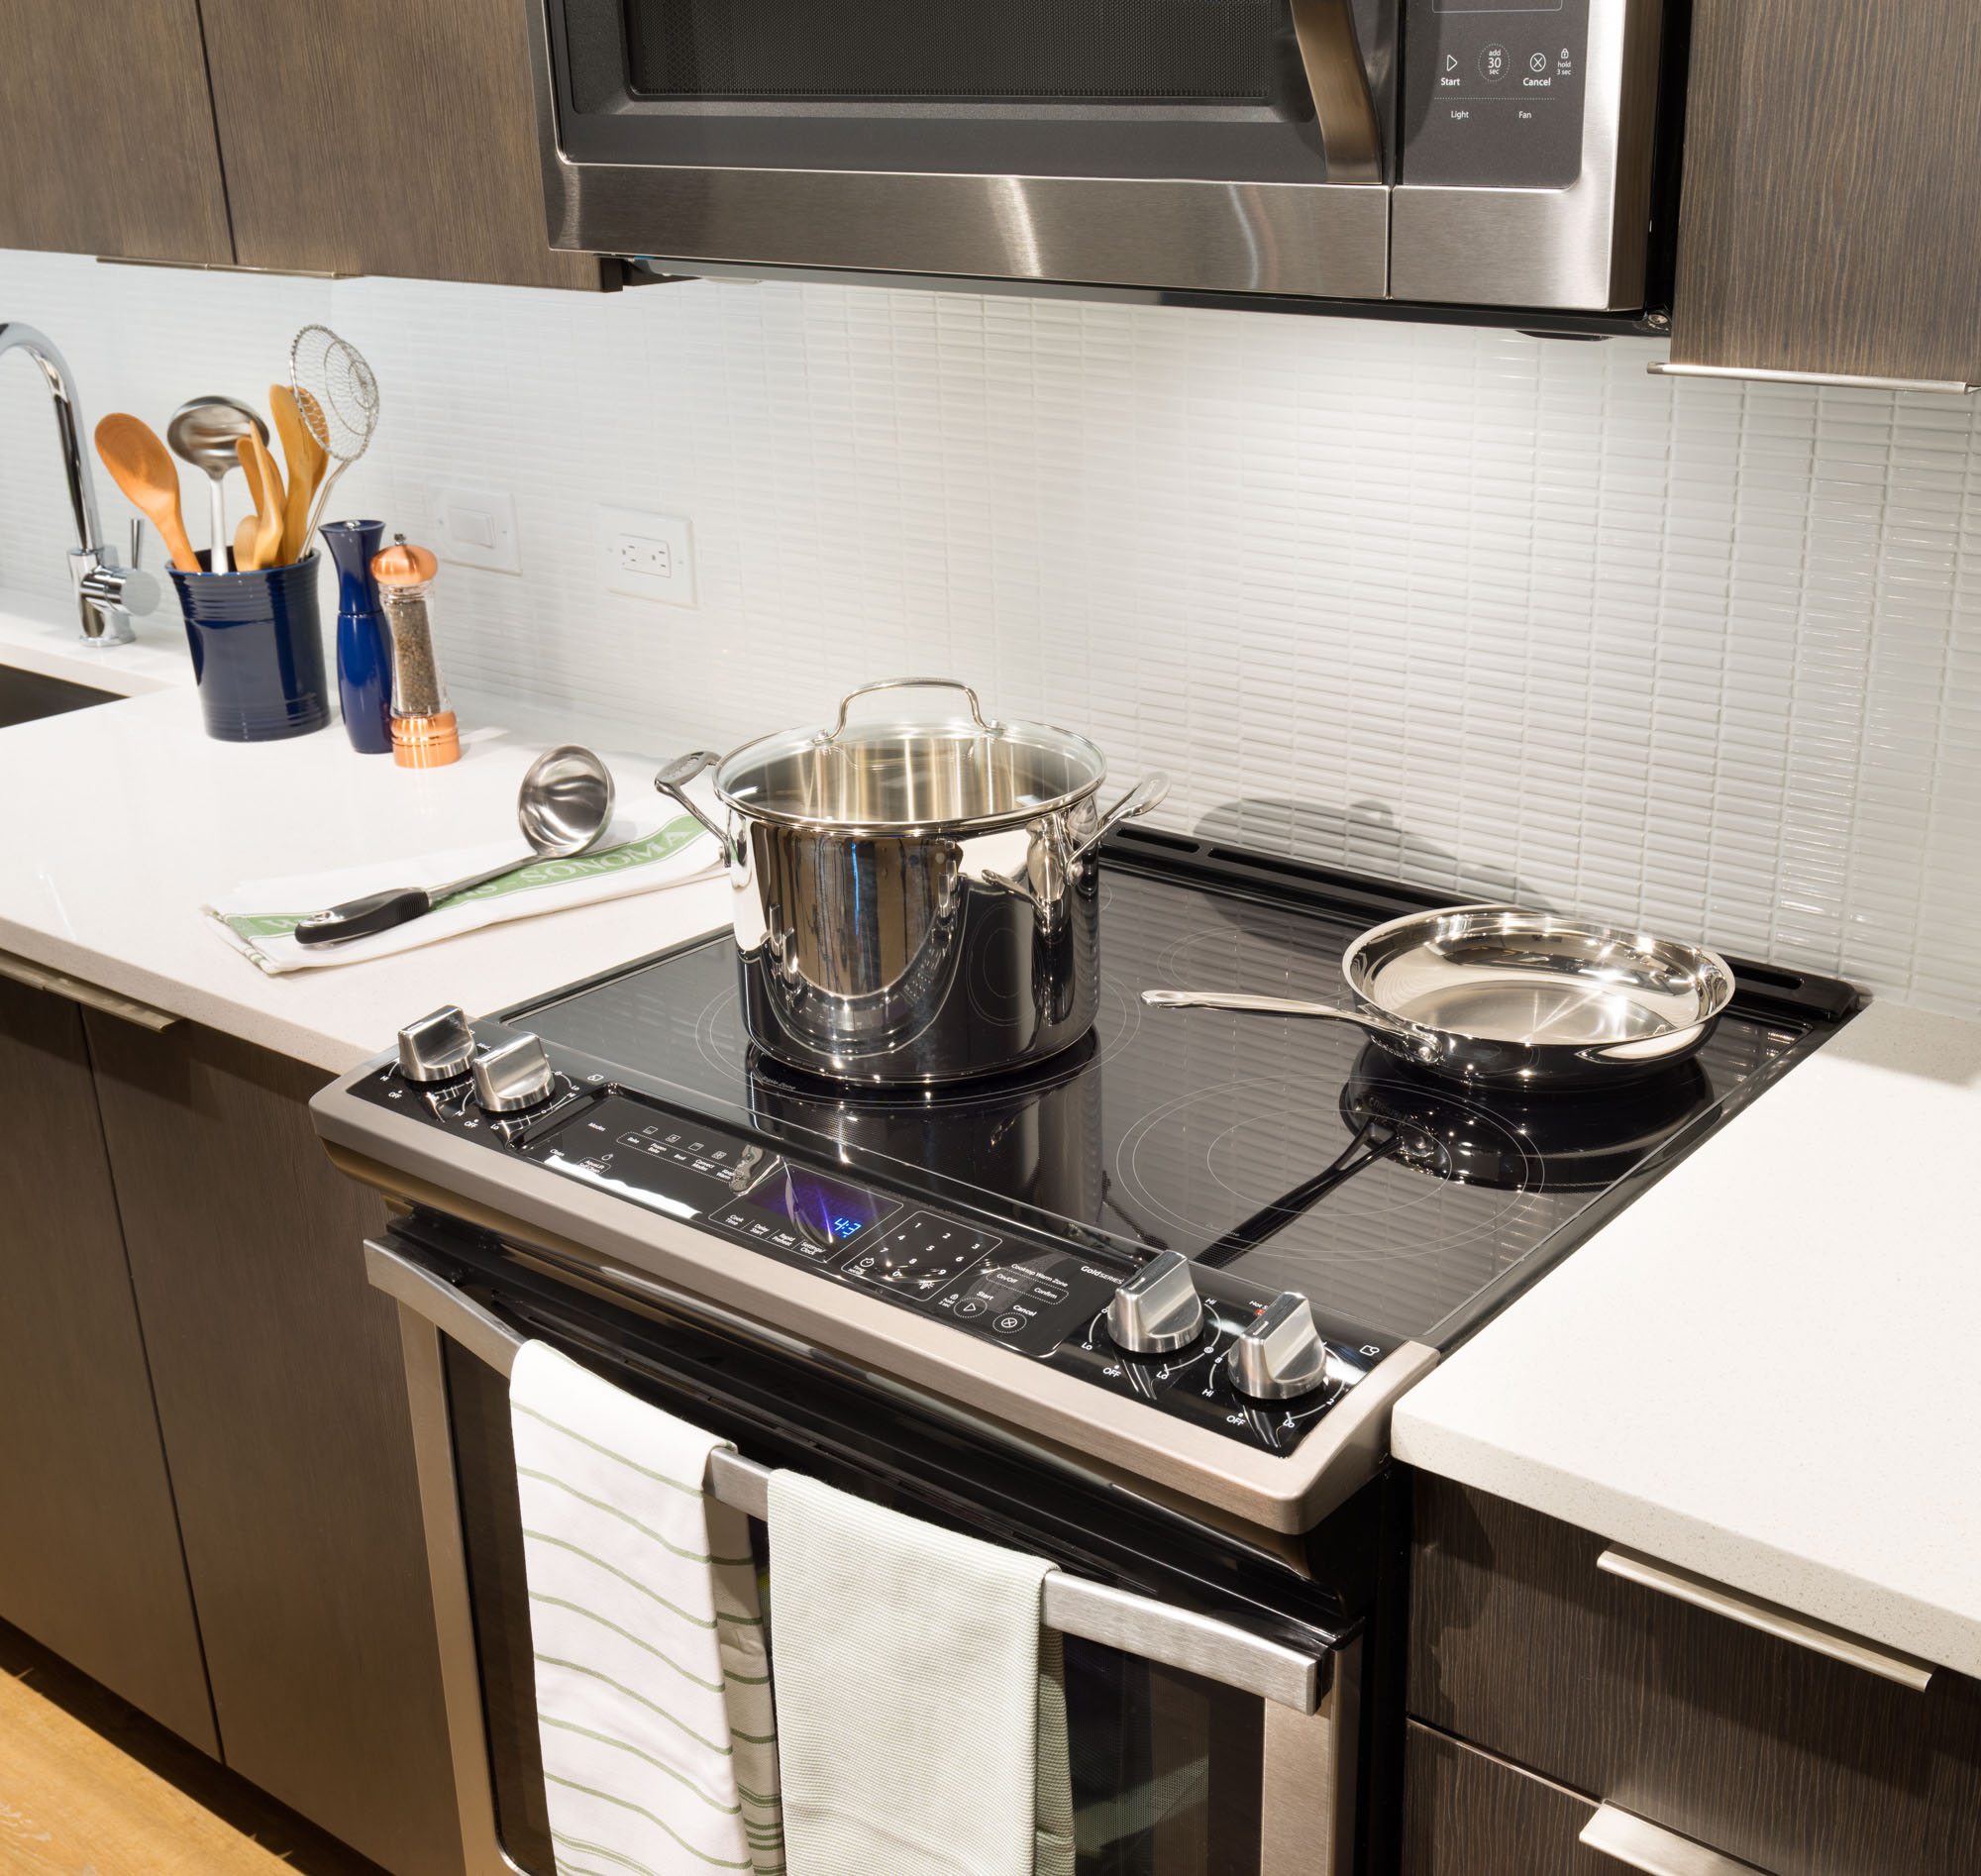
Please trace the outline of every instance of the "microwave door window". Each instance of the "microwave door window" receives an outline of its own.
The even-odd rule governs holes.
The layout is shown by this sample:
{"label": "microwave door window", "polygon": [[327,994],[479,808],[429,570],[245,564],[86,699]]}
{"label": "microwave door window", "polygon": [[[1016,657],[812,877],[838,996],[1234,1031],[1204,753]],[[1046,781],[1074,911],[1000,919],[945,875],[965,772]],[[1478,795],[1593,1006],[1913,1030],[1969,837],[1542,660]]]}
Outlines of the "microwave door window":
{"label": "microwave door window", "polygon": [[855,8],[833,0],[624,0],[629,88],[636,97],[701,101],[1005,105],[1214,104],[1271,107],[1285,90],[1284,51],[1292,36],[1285,0],[1141,0],[1141,4],[1031,4],[999,10],[958,0],[864,0]]}

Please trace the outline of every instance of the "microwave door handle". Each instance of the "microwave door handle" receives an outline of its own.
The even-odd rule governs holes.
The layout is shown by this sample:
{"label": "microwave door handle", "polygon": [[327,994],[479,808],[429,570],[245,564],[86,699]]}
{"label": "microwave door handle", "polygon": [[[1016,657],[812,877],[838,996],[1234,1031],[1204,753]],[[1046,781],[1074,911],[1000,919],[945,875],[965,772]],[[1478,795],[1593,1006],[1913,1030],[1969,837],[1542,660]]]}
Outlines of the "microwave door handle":
{"label": "microwave door handle", "polygon": [[1325,152],[1329,182],[1380,185],[1384,180],[1381,129],[1360,51],[1350,0],[1289,0],[1293,29],[1312,98]]}
{"label": "microwave door handle", "polygon": [[[1309,1716],[1316,1712],[1331,1683],[1330,1659],[1205,1615],[1055,1569],[1043,1582],[1041,1615],[1044,1625],[1150,1660],[1186,1670]],[[526,1338],[454,1286],[379,1239],[365,1240],[367,1282],[508,1378]],[[706,1488],[720,1503],[767,1520],[771,1469],[726,1447],[711,1453]]]}

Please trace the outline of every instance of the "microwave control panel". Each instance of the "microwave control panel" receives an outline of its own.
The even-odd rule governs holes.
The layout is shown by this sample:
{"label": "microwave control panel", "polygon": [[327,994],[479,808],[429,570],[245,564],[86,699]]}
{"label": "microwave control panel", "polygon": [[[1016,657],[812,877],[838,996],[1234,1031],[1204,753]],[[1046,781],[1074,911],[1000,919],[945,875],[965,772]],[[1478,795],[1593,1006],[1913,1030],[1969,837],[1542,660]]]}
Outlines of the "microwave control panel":
{"label": "microwave control panel", "polygon": [[1502,188],[1567,188],[1581,173],[1590,0],[1407,0],[1402,184],[1423,186]]}

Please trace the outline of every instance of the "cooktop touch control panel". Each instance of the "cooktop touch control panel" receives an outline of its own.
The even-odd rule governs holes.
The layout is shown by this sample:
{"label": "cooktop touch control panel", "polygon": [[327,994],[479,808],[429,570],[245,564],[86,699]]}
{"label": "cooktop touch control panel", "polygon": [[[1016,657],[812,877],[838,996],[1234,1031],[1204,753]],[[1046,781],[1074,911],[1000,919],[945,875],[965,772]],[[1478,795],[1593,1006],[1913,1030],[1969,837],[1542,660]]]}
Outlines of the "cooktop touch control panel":
{"label": "cooktop touch control panel", "polygon": [[[490,1110],[470,1074],[439,1083],[412,1078],[400,1065],[375,1070],[353,1090],[361,1098],[564,1179],[679,1221],[795,1270],[806,1271],[1245,1443],[1285,1453],[1394,1346],[1327,1319],[1308,1322],[1302,1358],[1312,1376],[1293,1398],[1262,1399],[1256,1391],[1257,1362],[1237,1362],[1238,1343],[1271,1327],[1280,1341],[1274,1299],[1226,1273],[1201,1271],[1201,1325],[1192,1340],[1159,1356],[1127,1352],[1109,1325],[1117,1292],[1137,1266],[1087,1248],[1048,1242],[1034,1232],[962,1216],[912,1195],[863,1181],[621,1087],[585,1059],[552,1048],[549,1093],[527,1112]],[[1241,1377],[1254,1375],[1255,1393],[1241,1391]]]}

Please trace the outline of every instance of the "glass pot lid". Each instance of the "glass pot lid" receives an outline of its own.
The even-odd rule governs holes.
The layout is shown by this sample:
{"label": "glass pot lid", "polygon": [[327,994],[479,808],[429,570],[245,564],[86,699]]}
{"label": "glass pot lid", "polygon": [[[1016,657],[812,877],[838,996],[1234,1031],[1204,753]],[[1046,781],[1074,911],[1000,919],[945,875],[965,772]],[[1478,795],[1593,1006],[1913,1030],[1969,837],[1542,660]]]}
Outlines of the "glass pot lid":
{"label": "glass pot lid", "polygon": [[[715,775],[717,792],[729,806],[750,817],[783,824],[860,832],[973,831],[1019,823],[1094,794],[1106,775],[1105,759],[1095,744],[1077,734],[1041,724],[986,722],[973,689],[953,679],[902,678],[865,685],[843,697],[834,727],[782,731],[749,743],[722,760]],[[884,717],[848,723],[849,706],[869,692],[913,688],[961,691],[969,713],[911,715],[897,709]]]}

